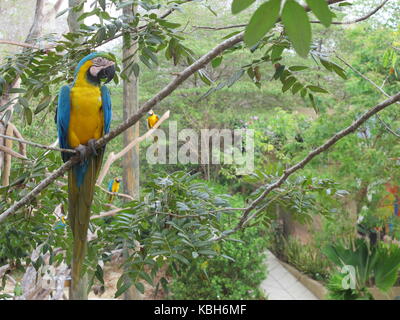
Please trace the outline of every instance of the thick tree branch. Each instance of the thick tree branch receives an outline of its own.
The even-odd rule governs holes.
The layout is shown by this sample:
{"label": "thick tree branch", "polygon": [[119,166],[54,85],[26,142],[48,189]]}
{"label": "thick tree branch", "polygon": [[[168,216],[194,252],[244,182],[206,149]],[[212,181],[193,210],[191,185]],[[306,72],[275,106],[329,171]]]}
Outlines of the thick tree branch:
{"label": "thick tree branch", "polygon": [[400,93],[399,93],[382,102],[366,112],[349,126],[337,133],[323,144],[309,153],[305,158],[296,164],[285,170],[282,176],[275,182],[264,186],[264,190],[260,196],[250,203],[250,205],[244,210],[240,220],[233,230],[223,233],[221,236],[210,239],[214,241],[220,240],[242,228],[248,223],[250,214],[272,191],[282,185],[292,174],[301,169],[319,154],[327,150],[338,141],[353,132],[363,124],[363,123],[383,109],[399,101],[400,101]]}

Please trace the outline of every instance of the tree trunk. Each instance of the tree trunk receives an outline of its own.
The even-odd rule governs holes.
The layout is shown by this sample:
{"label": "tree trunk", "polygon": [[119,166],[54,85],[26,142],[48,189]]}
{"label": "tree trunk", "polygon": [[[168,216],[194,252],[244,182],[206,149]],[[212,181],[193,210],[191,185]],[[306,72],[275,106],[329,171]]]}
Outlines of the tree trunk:
{"label": "tree trunk", "polygon": [[[68,21],[69,31],[72,33],[77,32],[79,29],[79,25],[80,25],[78,21],[79,16],[84,12],[80,11],[77,12],[73,10],[69,10],[68,14],[67,23]],[[68,0],[69,2],[68,1],[69,8],[72,8],[76,6],[81,3],[81,0]]]}
{"label": "tree trunk", "polygon": [[[131,195],[135,199],[139,199],[139,143],[123,157],[123,185],[124,193]],[[133,72],[127,80],[123,80],[123,115],[125,121],[127,119],[139,109],[138,88],[138,79]],[[137,44],[132,42],[131,37],[124,37],[123,48],[123,60],[135,53],[137,49]],[[125,131],[123,135],[124,146],[127,146],[130,142],[139,137],[139,122],[137,124]],[[124,300],[140,300],[141,296],[134,286],[131,286],[124,294]],[[130,5],[123,8],[123,13],[127,18],[127,23],[131,22],[135,13],[136,8],[134,5]],[[129,255],[129,250],[125,244],[124,246],[123,255],[126,259]],[[125,69],[130,61],[126,60],[123,65],[123,69]],[[137,54],[132,58],[137,62],[138,60],[138,56]]]}

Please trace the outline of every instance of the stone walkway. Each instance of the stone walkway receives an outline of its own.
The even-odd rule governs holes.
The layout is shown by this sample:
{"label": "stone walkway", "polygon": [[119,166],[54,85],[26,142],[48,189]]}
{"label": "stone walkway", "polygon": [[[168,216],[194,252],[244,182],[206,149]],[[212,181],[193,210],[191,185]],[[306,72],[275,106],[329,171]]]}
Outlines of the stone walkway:
{"label": "stone walkway", "polygon": [[267,295],[269,300],[319,300],[310,291],[289,272],[284,268],[276,257],[272,253],[268,251],[266,263],[268,271],[267,278],[261,283],[261,287]]}

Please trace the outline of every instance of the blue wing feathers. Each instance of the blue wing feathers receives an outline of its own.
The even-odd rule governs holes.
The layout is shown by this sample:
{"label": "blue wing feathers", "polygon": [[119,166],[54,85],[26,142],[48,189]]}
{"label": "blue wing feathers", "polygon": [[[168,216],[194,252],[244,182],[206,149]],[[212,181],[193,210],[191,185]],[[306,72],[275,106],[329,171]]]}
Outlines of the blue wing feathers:
{"label": "blue wing feathers", "polygon": [[110,93],[109,89],[105,86],[102,86],[101,89],[102,101],[102,105],[104,117],[104,134],[105,134],[109,133],[110,129],[111,122],[112,116],[111,100]]}
{"label": "blue wing feathers", "polygon": [[[59,142],[60,147],[67,149],[71,147],[68,144],[68,131],[70,119],[70,93],[71,89],[68,85],[64,85],[61,89],[59,94],[57,112],[57,127]],[[65,163],[69,159],[71,155],[67,153],[62,153],[62,158]]]}

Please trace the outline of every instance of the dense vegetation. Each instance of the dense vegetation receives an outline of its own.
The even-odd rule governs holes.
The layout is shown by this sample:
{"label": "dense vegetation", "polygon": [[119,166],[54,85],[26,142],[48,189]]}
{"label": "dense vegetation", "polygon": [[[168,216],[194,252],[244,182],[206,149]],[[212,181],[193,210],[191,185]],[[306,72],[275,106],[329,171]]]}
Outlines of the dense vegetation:
{"label": "dense vegetation", "polygon": [[[235,164],[148,164],[145,151],[154,141],[140,143],[140,200],[128,201],[122,197],[115,197],[111,204],[122,209],[116,216],[92,219],[90,229],[95,236],[90,243],[86,267],[94,284],[104,285],[103,265],[111,260],[113,252],[127,246],[132,251],[124,263],[125,272],[115,289],[118,297],[132,285],[144,293],[144,282],[164,291],[166,297],[173,299],[262,299],[265,295],[257,288],[266,276],[263,253],[267,247],[284,260],[315,279],[325,283],[334,299],[372,298],[366,287],[376,285],[385,291],[396,283],[400,260],[398,245],[382,241],[370,253],[368,240],[357,240],[357,254],[373,255],[386,266],[381,269],[375,264],[362,271],[354,291],[341,290],[341,263],[356,264],[348,254],[361,222],[366,235],[384,229],[391,240],[400,238],[400,221],[381,203],[388,195],[387,184],[396,185],[400,178],[399,155],[400,117],[398,105],[391,106],[366,121],[362,126],[314,159],[270,193],[246,227],[219,241],[212,240],[237,227],[242,212],[226,208],[245,208],[292,165],[298,162],[336,133],[352,123],[366,111],[386,98],[382,91],[391,97],[399,91],[399,5],[390,1],[378,13],[359,23],[330,26],[331,21],[348,21],[364,15],[379,5],[379,1],[351,1],[331,6],[333,15],[313,9],[312,1],[307,1],[313,10],[309,20],[317,18],[323,24],[301,24],[297,26],[304,36],[300,40],[292,20],[307,14],[296,1],[287,1],[293,8],[282,14],[283,27],[279,24],[258,35],[253,26],[265,3],[274,6],[281,1],[258,1],[249,9],[236,7],[240,1],[233,1],[232,11],[228,1],[200,1],[183,5],[165,20],[152,16],[157,1],[142,1],[138,21],[154,25],[139,36],[140,62],[130,64],[110,87],[113,101],[113,128],[123,121],[123,95],[121,83],[129,74],[140,74],[139,100],[141,105],[155,95],[188,65],[243,27],[217,30],[207,28],[249,23],[242,43],[236,45],[214,59],[158,105],[155,110],[160,116],[169,109],[172,116],[160,127],[168,133],[168,121],[177,121],[178,129],[229,129],[246,128],[254,130],[255,172],[247,175],[240,174]],[[55,49],[46,53],[32,50],[33,64],[26,67],[23,53],[1,51],[0,86],[20,72],[22,84],[15,102],[12,121],[25,139],[47,145],[53,143],[57,137],[54,116],[59,87],[69,80],[77,59],[119,32],[108,26],[118,25],[112,11],[101,6],[107,1],[89,1],[97,6],[85,16],[100,16],[100,22],[82,28],[79,34],[65,33]],[[19,212],[0,224],[0,266],[10,264],[15,271],[24,272],[30,262],[38,269],[45,261],[30,261],[31,252],[43,242],[42,253],[50,253],[50,264],[70,263],[72,235],[68,228],[55,228],[60,219],[54,213],[58,205],[67,206],[66,178],[61,178],[44,190]],[[0,188],[0,213],[24,196],[62,163],[59,153],[46,151],[27,145],[27,154],[30,161],[13,160],[9,185]],[[293,220],[309,226],[312,240],[305,244],[281,231],[278,225],[283,211]],[[109,194],[96,187],[93,216],[107,212]],[[121,158],[112,165],[103,183],[104,189],[112,178],[123,175]],[[114,54],[121,65],[122,43],[115,41],[102,46]],[[123,138],[119,136],[107,144],[106,155],[123,149]],[[140,134],[148,131],[143,117],[140,121]],[[88,40],[82,45],[75,44],[83,38]],[[392,270],[390,279],[383,278],[388,272]],[[55,71],[49,76],[49,65]],[[249,5],[256,1],[241,1]],[[177,5],[185,1],[171,1]]]}

